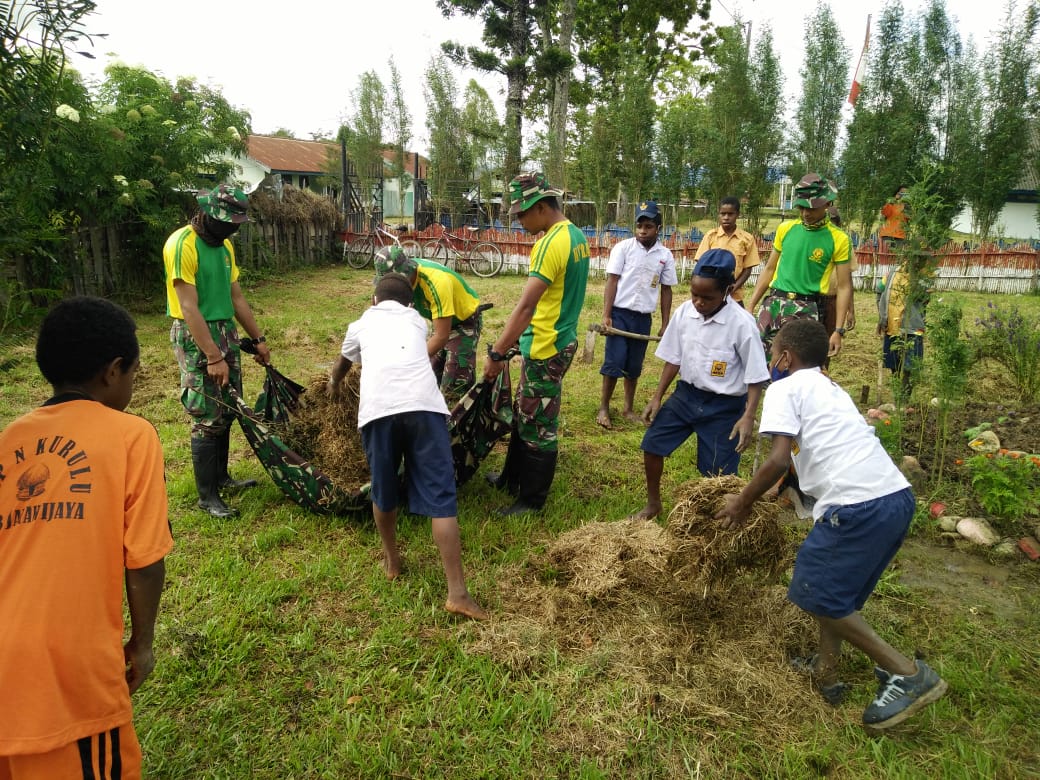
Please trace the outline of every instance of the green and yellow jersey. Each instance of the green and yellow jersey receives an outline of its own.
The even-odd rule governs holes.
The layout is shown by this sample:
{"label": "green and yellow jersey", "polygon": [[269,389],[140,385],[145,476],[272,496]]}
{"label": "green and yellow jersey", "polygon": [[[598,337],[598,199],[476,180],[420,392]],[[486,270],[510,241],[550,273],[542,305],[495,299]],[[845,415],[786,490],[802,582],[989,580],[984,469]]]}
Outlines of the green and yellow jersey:
{"label": "green and yellow jersey", "polygon": [[770,286],[789,292],[809,294],[830,292],[832,275],[836,265],[850,262],[851,257],[850,242],[848,235],[828,221],[818,229],[808,231],[800,220],[789,220],[781,224],[777,229],[773,244],[780,256]]}
{"label": "green and yellow jersey", "polygon": [[552,357],[577,339],[577,326],[584,300],[589,271],[590,255],[588,244],[583,232],[567,220],[562,220],[551,227],[535,244],[531,253],[529,274],[550,285],[537,304],[531,323],[520,338],[521,353],[528,358],[540,360]]}

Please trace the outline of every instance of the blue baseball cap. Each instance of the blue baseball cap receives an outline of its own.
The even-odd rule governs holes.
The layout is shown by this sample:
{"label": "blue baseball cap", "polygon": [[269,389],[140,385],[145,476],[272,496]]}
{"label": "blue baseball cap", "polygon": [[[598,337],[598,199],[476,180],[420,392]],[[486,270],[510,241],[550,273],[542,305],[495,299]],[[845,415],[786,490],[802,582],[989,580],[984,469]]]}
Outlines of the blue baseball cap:
{"label": "blue baseball cap", "polygon": [[734,254],[729,250],[718,248],[707,250],[697,262],[693,270],[693,275],[708,277],[734,276],[736,263]]}
{"label": "blue baseball cap", "polygon": [[660,213],[656,201],[643,201],[638,204],[635,216],[637,223],[640,218],[648,218],[656,221],[660,221]]}

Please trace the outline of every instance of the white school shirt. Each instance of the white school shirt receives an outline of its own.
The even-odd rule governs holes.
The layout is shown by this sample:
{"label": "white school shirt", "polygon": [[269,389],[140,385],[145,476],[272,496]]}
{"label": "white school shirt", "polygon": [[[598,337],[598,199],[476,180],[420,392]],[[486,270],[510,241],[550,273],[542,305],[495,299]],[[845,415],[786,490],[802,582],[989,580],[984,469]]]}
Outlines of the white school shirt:
{"label": "white school shirt", "polygon": [[417,411],[430,411],[448,415],[447,405],[439,389],[427,352],[427,323],[416,310],[393,301],[382,301],[365,311],[359,319],[349,325],[341,349],[342,356],[361,367],[358,429],[374,420],[399,413]]}
{"label": "white school shirt", "polygon": [[722,395],[739,396],[746,394],[748,385],[767,381],[770,375],[755,317],[727,296],[727,303],[707,321],[690,301],[683,302],[671,318],[655,354],[658,358],[678,366],[680,379],[702,390]]}
{"label": "white school shirt", "polygon": [[661,285],[674,286],[678,284],[673,253],[658,240],[648,251],[635,237],[618,242],[611,250],[605,273],[619,276],[614,306],[644,313],[652,313],[657,307]]}
{"label": "white school shirt", "polygon": [[828,507],[853,504],[875,499],[903,490],[910,485],[882,446],[873,429],[864,419],[847,393],[817,368],[799,370],[787,377],[771,384],[765,392],[759,434],[779,434],[793,437],[792,452],[801,490],[817,499],[813,509],[814,519],[819,520]]}

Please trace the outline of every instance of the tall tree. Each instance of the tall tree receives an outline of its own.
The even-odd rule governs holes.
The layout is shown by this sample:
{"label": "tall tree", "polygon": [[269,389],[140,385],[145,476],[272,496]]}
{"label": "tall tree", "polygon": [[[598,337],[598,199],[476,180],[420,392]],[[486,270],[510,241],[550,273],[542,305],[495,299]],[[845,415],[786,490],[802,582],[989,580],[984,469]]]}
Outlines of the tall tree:
{"label": "tall tree", "polygon": [[480,192],[486,219],[490,220],[493,215],[488,205],[492,193],[497,187],[500,192],[503,185],[502,158],[502,130],[494,105],[485,89],[471,78],[463,95],[462,124],[467,138],[474,171]]}
{"label": "tall tree", "polygon": [[796,139],[791,175],[795,180],[808,171],[813,171],[825,176],[832,176],[835,168],[835,154],[841,117],[841,111],[847,91],[847,82],[851,53],[842,36],[829,5],[824,4],[817,7],[814,13],[805,20],[805,43],[802,64],[799,72],[801,79],[801,94],[795,116]]}
{"label": "tall tree", "polygon": [[771,31],[767,26],[755,47],[749,71],[750,92],[747,98],[748,104],[742,132],[741,146],[744,152],[744,173],[742,190],[746,198],[742,214],[751,233],[759,232],[762,209],[771,196],[779,168],[783,129],[782,111],[780,106],[783,89],[783,75],[773,47]]}
{"label": "tall tree", "polygon": [[404,94],[400,73],[392,57],[389,61],[391,75],[390,98],[390,110],[388,116],[388,127],[394,154],[390,173],[397,181],[398,203],[398,214],[404,214],[405,191],[411,176],[407,168],[407,151],[412,138],[411,117]]}
{"label": "tall tree", "polygon": [[1034,0],[1028,3],[1023,13],[1017,13],[1015,1],[1011,0],[995,46],[991,47],[983,59],[982,121],[973,159],[968,163],[974,175],[966,182],[967,199],[972,207],[974,230],[982,241],[987,240],[1005,204],[1007,196],[1028,166],[1030,150],[1030,102],[1036,98],[1030,91],[1036,82],[1036,54],[1037,32],[1040,21],[1040,8]]}
{"label": "tall tree", "polygon": [[626,216],[622,208],[625,202],[637,202],[648,197],[651,183],[651,157],[654,141],[656,105],[651,76],[647,71],[645,62],[631,51],[627,59],[631,66],[623,74],[620,84],[619,97],[612,109],[618,135],[618,146],[622,189],[618,201],[619,211],[617,219],[625,222]]}
{"label": "tall tree", "polygon": [[742,24],[720,29],[721,44],[716,49],[716,67],[707,101],[711,127],[704,154],[707,187],[713,204],[728,194],[747,197],[746,218],[753,227],[772,187],[769,181],[770,170],[777,165],[782,134],[782,119],[779,105],[783,82],[776,56],[773,50],[771,32],[767,29],[761,34],[753,55],[748,51]]}
{"label": "tall tree", "polygon": [[430,162],[428,175],[430,194],[437,213],[458,214],[463,207],[458,183],[471,181],[473,173],[473,164],[471,154],[458,104],[458,87],[450,68],[444,57],[439,56],[432,59],[426,71],[426,81],[424,93],[427,104],[426,123],[429,135]]}
{"label": "tall tree", "polygon": [[486,72],[497,72],[505,75],[507,86],[504,133],[504,165],[506,176],[512,176],[519,170],[522,159],[522,136],[524,111],[530,78],[538,70],[535,55],[540,51],[541,43],[534,22],[534,10],[548,0],[437,0],[437,6],[448,18],[456,13],[483,20],[484,26],[483,38],[486,48],[472,46],[466,47],[454,42],[446,42],[441,46],[452,61]]}
{"label": "tall tree", "polygon": [[376,183],[382,176],[384,143],[383,139],[386,97],[383,84],[377,73],[370,69],[359,76],[358,86],[351,92],[352,111],[346,141],[348,155],[354,162],[362,195],[362,206],[368,216],[374,211],[381,211],[381,205],[375,198]]}
{"label": "tall tree", "polygon": [[884,7],[871,48],[866,75],[848,130],[848,140],[842,156],[841,198],[843,209],[868,232],[876,222],[881,204],[901,186],[906,186],[931,145],[932,137],[931,125],[932,105],[916,100],[908,74],[908,61],[921,61],[915,26],[906,20],[902,5],[895,3]]}
{"label": "tall tree", "polygon": [[577,152],[573,180],[575,184],[594,204],[596,212],[597,231],[603,228],[609,202],[618,189],[618,135],[613,115],[608,106],[598,105],[590,112],[582,107],[576,112],[575,133]]}
{"label": "tall tree", "polygon": [[656,192],[664,202],[674,204],[674,208],[671,221],[678,224],[678,206],[684,195],[692,201],[696,195],[697,174],[703,165],[701,157],[703,153],[707,131],[707,112],[704,99],[689,94],[676,97],[660,108],[655,153]]}

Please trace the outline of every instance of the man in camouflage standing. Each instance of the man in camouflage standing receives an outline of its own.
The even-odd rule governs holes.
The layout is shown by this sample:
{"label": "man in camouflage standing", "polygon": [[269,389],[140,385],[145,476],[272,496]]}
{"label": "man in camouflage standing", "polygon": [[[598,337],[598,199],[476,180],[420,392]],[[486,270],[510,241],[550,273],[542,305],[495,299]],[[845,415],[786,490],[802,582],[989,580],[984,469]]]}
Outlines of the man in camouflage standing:
{"label": "man in camouflage standing", "polygon": [[170,336],[181,377],[181,402],[192,419],[191,450],[199,507],[218,518],[237,515],[220,497],[220,488],[238,489],[256,485],[255,480],[235,481],[228,474],[230,426],[234,418],[229,387],[241,394],[241,353],[235,319],[246,332],[256,352],[254,359],[263,366],[270,362],[269,348],[237,281],[239,274],[230,237],[247,218],[248,199],[243,191],[226,184],[209,191],[199,191],[197,198],[199,209],[190,223],[173,232],[163,247],[167,296],[167,313],[173,320]]}
{"label": "man in camouflage standing", "polygon": [[490,347],[484,367],[484,378],[491,381],[506,368],[510,351],[518,342],[523,361],[514,404],[514,420],[506,460],[501,473],[486,475],[490,483],[516,497],[516,501],[499,514],[510,515],[542,509],[555,475],[558,453],[557,433],[563,380],[577,348],[577,323],[583,305],[589,270],[589,248],[584,234],[565,217],[561,209],[562,191],[552,188],[542,173],[522,173],[510,182],[510,214],[516,217],[528,234],[544,233],[532,247],[528,277],[517,303],[497,340]]}

